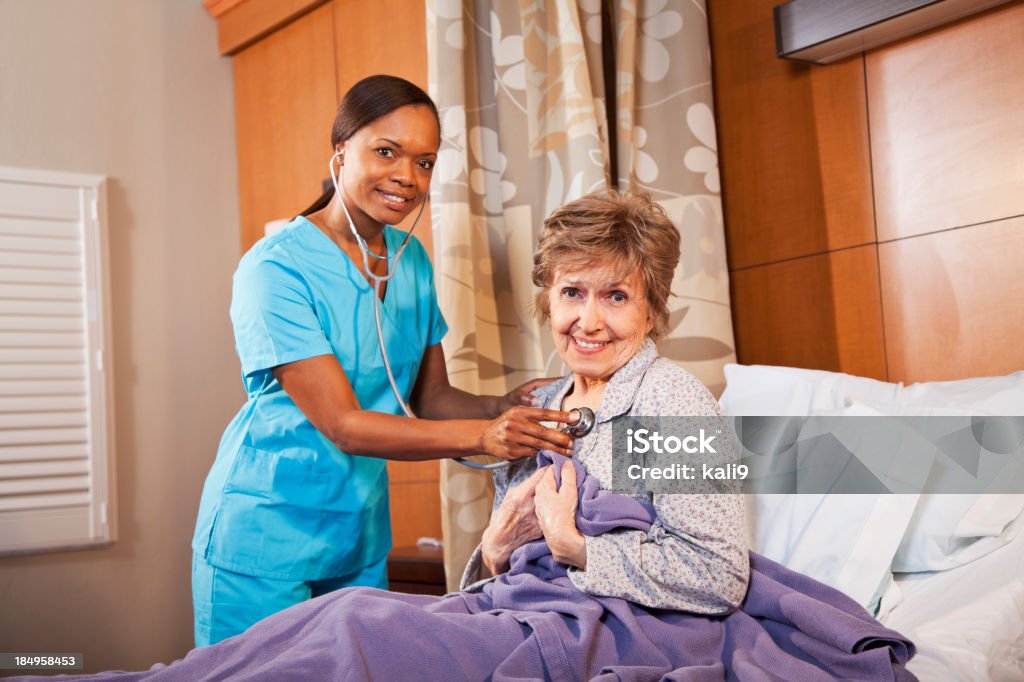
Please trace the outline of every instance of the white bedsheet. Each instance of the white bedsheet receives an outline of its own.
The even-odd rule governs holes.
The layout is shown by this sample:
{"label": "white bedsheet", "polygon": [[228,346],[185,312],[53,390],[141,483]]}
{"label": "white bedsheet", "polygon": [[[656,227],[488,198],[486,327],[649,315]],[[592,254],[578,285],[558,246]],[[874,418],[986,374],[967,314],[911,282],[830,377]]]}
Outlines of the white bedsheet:
{"label": "white bedsheet", "polygon": [[1014,522],[1013,541],[976,561],[951,570],[931,573],[897,574],[894,584],[900,595],[891,592],[886,597],[898,603],[882,618],[883,623],[909,637],[918,646],[918,654],[907,667],[925,682],[969,681],[1024,682],[1024,517]]}

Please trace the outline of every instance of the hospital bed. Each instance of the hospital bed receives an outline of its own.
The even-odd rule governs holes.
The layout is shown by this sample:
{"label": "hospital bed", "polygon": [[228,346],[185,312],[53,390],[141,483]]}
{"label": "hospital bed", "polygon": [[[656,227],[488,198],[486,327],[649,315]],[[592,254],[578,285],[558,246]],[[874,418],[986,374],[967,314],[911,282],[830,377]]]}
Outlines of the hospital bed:
{"label": "hospital bed", "polygon": [[[917,495],[747,496],[748,528],[752,549],[842,590],[873,612],[883,624],[904,634],[917,645],[917,654],[907,667],[922,680],[1024,680],[1024,494]],[[727,387],[720,404],[727,415],[885,415],[889,416],[1024,415],[1024,372],[998,377],[922,383],[906,386],[830,372],[783,367],[730,365],[726,367]],[[1024,445],[1018,444],[1017,460]]]}

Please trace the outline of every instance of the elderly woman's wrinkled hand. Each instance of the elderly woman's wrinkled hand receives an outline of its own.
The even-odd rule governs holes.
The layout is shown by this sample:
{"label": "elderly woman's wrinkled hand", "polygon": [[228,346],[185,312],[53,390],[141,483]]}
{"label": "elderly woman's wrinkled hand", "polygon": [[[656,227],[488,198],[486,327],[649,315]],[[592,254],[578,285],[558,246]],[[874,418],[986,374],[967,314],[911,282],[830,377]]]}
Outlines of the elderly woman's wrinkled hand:
{"label": "elderly woman's wrinkled hand", "polygon": [[535,490],[544,475],[544,469],[539,469],[524,482],[509,489],[484,532],[481,545],[483,563],[494,576],[508,571],[510,558],[513,551],[519,547],[542,536],[535,510],[534,500]]}
{"label": "elderly woman's wrinkled hand", "polygon": [[540,528],[556,561],[586,570],[586,547],[583,535],[578,531],[575,520],[578,503],[578,496],[576,472],[572,462],[566,460],[561,467],[561,486],[556,488],[553,465],[541,470],[545,472],[535,491],[535,501],[536,513]]}

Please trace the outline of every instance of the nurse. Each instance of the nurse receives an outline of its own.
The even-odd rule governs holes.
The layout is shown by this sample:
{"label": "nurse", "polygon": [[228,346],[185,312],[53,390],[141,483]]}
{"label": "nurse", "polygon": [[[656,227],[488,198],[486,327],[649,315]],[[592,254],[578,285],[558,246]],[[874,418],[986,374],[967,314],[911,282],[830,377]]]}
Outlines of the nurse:
{"label": "nurse", "polygon": [[391,76],[374,76],[356,83],[343,99],[332,128],[333,169],[338,185],[277,233],[261,240],[243,257],[235,274],[231,315],[248,400],[225,431],[203,491],[193,543],[193,596],[196,644],[203,647],[243,631],[258,620],[301,601],[347,586],[387,587],[386,557],[391,545],[386,459],[409,461],[487,454],[508,460],[535,454],[539,448],[569,454],[571,438],[538,422],[570,422],[567,412],[529,407],[529,391],[544,382],[530,382],[504,396],[475,396],[450,387],[440,341],[448,329],[437,304],[431,265],[423,246],[413,237],[397,266],[395,277],[380,287],[382,326],[393,372],[400,390],[421,419],[402,417],[383,365],[375,326],[372,295],[363,259],[345,211],[370,251],[369,268],[384,276],[406,234],[392,226],[422,207],[441,141],[437,109],[428,95],[412,83]]}

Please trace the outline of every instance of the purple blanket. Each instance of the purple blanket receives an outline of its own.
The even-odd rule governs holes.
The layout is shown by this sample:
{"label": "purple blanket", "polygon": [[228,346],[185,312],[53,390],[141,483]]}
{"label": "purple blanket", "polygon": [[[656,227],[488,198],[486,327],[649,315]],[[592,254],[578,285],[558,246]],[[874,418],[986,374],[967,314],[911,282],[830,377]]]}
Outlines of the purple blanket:
{"label": "purple blanket", "polygon": [[[259,622],[241,635],[193,652],[173,664],[137,673],[105,673],[88,679],[204,680],[527,679],[672,680],[694,682],[709,680],[914,680],[904,666],[914,652],[914,644],[875,621],[865,610],[842,593],[751,552],[749,591],[740,609],[725,616],[712,617],[642,607],[621,599],[593,596],[575,589],[562,565],[553,560],[543,539],[520,547],[512,556],[511,569],[476,592],[461,592],[439,597],[400,594],[365,588],[348,588],[295,606]],[[580,497],[577,525],[583,534],[594,535],[618,528],[647,529],[654,519],[651,507],[631,498],[602,491],[576,462]]]}

